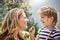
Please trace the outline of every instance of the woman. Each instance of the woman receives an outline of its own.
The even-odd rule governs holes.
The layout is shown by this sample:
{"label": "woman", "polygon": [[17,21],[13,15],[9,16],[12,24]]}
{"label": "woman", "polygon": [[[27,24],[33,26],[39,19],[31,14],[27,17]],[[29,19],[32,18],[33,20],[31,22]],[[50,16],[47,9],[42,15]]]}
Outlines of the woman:
{"label": "woman", "polygon": [[25,14],[23,9],[15,8],[11,10],[6,14],[6,15],[2,23],[2,34],[0,36],[0,40],[25,40],[25,38],[22,32],[20,31],[26,28],[27,26],[27,22],[28,20]]}

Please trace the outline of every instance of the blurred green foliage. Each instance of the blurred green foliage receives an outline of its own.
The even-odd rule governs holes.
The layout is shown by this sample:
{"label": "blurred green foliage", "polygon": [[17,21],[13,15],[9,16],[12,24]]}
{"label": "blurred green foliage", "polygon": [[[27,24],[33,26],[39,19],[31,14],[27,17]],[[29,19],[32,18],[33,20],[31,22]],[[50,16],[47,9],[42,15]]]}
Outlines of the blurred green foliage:
{"label": "blurred green foliage", "polygon": [[17,7],[20,8],[24,9],[25,13],[26,13],[27,17],[31,16],[31,15],[28,11],[31,6],[30,5],[28,1],[28,0],[23,1],[25,0],[5,0],[5,4],[6,8],[4,8],[8,11],[12,9]]}
{"label": "blurred green foliage", "polygon": [[[2,14],[1,16],[1,20],[0,20],[0,27],[2,23],[1,23],[2,22],[1,20],[2,20],[2,19],[5,16],[6,13],[5,13],[5,10],[6,12],[14,8],[18,7],[17,8],[21,8],[24,9],[24,11],[26,13],[26,15],[29,20],[29,17],[32,15],[32,13],[29,13],[29,10],[31,8],[31,5],[29,4],[28,0],[26,0],[24,1],[24,0],[3,0],[2,3],[4,2],[4,5],[1,5],[1,6],[4,6],[3,9],[2,8],[0,8],[0,12]],[[29,28],[32,27],[32,25],[34,25],[34,26],[36,30],[35,30],[35,36],[37,35],[37,26],[36,26],[37,24],[36,24],[33,22],[33,24],[31,25],[28,23],[28,28],[26,29],[26,31],[29,31]],[[4,13],[4,16],[3,13]],[[0,28],[0,29],[2,29]],[[4,10],[4,11],[3,10]],[[3,16],[2,16],[3,15]],[[35,25],[34,25],[35,24]],[[28,40],[28,39],[27,39]]]}

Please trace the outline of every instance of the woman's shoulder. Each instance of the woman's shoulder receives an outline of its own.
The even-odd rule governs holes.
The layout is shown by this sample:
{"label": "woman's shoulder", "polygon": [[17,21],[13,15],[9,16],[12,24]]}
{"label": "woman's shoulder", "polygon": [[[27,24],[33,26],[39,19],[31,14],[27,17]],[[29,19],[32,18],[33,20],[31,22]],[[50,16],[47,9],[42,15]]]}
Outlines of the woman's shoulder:
{"label": "woman's shoulder", "polygon": [[5,37],[5,39],[3,40],[15,40],[13,36],[9,36]]}
{"label": "woman's shoulder", "polygon": [[19,31],[18,36],[22,38],[25,38],[25,34],[21,31]]}
{"label": "woman's shoulder", "polygon": [[19,34],[19,36],[25,40],[26,40],[27,35],[29,35],[29,32],[25,31],[20,31]]}
{"label": "woman's shoulder", "polygon": [[3,37],[3,35],[0,35],[0,40],[14,40],[14,37],[10,36]]}
{"label": "woman's shoulder", "polygon": [[3,40],[4,39],[3,35],[4,36],[3,32],[1,30],[0,32],[0,40]]}
{"label": "woman's shoulder", "polygon": [[21,31],[20,30],[18,34],[20,37],[24,37],[24,33]]}

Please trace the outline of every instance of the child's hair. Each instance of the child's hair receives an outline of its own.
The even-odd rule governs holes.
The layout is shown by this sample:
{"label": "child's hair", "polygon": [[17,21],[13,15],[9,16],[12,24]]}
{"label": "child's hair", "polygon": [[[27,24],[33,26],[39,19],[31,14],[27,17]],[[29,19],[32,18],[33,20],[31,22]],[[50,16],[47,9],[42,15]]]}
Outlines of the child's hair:
{"label": "child's hair", "polygon": [[50,6],[43,6],[39,11],[39,16],[40,14],[44,15],[48,17],[52,17],[52,15],[54,19],[53,22],[55,22],[55,26],[57,22],[57,12],[56,8],[53,7],[49,5]]}

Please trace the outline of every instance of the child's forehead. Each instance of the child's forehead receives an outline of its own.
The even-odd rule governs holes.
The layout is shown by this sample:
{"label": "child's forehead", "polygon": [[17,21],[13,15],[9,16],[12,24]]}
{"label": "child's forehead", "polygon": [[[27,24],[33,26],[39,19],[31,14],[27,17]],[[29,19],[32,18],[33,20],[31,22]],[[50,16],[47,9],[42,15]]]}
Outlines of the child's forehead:
{"label": "child's forehead", "polygon": [[47,16],[41,13],[40,16],[42,16],[46,17]]}
{"label": "child's forehead", "polygon": [[40,15],[40,17],[49,18],[53,17],[54,18],[53,16],[49,17],[46,15]]}

